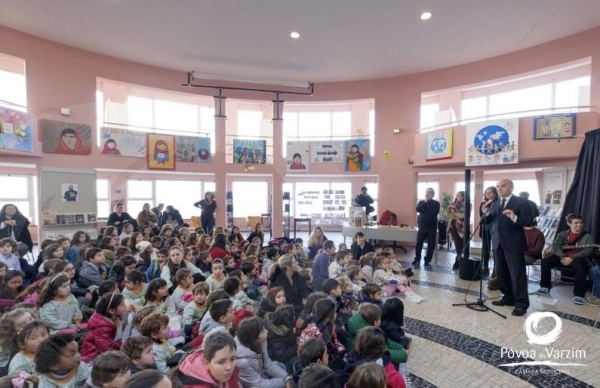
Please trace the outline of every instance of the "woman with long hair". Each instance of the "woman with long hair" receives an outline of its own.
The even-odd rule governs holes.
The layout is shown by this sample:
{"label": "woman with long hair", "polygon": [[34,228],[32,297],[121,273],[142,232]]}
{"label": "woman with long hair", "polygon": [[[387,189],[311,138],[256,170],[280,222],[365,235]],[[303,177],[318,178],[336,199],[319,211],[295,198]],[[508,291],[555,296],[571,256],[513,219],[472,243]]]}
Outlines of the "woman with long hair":
{"label": "woman with long hair", "polygon": [[239,227],[237,226],[233,226],[231,230],[231,232],[227,240],[231,243],[241,244],[245,239],[241,233]]}
{"label": "woman with long hair", "polygon": [[177,229],[178,228],[182,226],[184,222],[181,215],[179,211],[169,204],[166,208],[165,212],[163,214],[163,223],[165,224],[169,224],[175,228]]}
{"label": "woman with long hair", "polygon": [[285,291],[286,303],[293,306],[296,316],[300,316],[303,306],[303,300],[307,298],[309,294],[309,290],[305,280],[300,276],[298,263],[292,255],[287,254],[280,257],[277,263],[273,265],[269,272],[271,272],[269,278],[271,287],[279,286]]}
{"label": "woman with long hair", "polygon": [[151,210],[149,203],[144,203],[142,211],[138,214],[137,219],[138,228],[142,228],[148,226],[152,228],[154,233],[157,234],[159,233],[158,220],[155,214]]}
{"label": "woman with long hair", "polygon": [[310,235],[307,243],[309,252],[309,259],[313,259],[318,254],[319,250],[323,247],[323,243],[328,240],[324,234],[323,229],[319,226],[315,227]]}
{"label": "woman with long hair", "polygon": [[210,255],[214,259],[223,259],[224,257],[229,255],[229,248],[227,244],[227,239],[225,234],[219,234],[214,237],[211,243],[209,250]]}
{"label": "woman with long hair", "polygon": [[194,203],[194,206],[201,209],[201,223],[203,231],[208,234],[215,226],[215,213],[217,206],[215,199],[215,195],[213,192],[207,191],[203,200]]}
{"label": "woman with long hair", "polygon": [[257,237],[260,238],[260,246],[264,245],[265,238],[263,230],[263,226],[260,222],[255,225],[254,231],[248,236],[247,240],[252,243],[253,239]]}
{"label": "woman with long hair", "polygon": [[0,238],[8,237],[20,243],[25,244],[32,252],[33,244],[32,239],[28,229],[30,223],[28,219],[20,213],[17,207],[13,204],[9,203],[4,205],[0,211]]}
{"label": "woman with long hair", "polygon": [[[492,224],[488,224],[486,216],[489,212],[494,201],[498,200],[498,193],[496,187],[491,186],[485,189],[484,195],[479,207],[479,211],[482,222],[481,222],[479,231],[482,242],[482,258],[483,262],[482,275],[489,275],[489,264],[491,245],[491,234]],[[494,268],[494,273],[491,277],[495,277],[495,265]]]}
{"label": "woman with long hair", "polygon": [[117,203],[114,208],[114,212],[110,214],[106,224],[109,226],[115,226],[117,229],[117,234],[120,235],[126,222],[136,226],[136,221],[126,212],[124,212],[124,203]]}
{"label": "woman with long hair", "polygon": [[457,256],[452,269],[459,269],[459,258],[463,252],[464,220],[465,207],[464,198],[464,191],[458,191],[456,194],[454,199],[447,209],[447,213],[450,220],[450,233],[454,242]]}

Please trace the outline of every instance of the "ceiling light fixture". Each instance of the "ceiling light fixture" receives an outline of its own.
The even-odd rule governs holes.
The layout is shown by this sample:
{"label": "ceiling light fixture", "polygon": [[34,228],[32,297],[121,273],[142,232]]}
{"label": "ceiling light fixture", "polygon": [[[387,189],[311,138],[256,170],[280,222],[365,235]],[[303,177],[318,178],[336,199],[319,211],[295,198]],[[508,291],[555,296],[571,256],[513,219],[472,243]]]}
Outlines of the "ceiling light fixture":
{"label": "ceiling light fixture", "polygon": [[292,33],[291,31],[290,37],[294,39],[298,39],[300,36],[300,34],[298,32],[294,31]]}
{"label": "ceiling light fixture", "polygon": [[432,13],[427,11],[421,14],[420,19],[424,21],[428,20],[432,17]]}

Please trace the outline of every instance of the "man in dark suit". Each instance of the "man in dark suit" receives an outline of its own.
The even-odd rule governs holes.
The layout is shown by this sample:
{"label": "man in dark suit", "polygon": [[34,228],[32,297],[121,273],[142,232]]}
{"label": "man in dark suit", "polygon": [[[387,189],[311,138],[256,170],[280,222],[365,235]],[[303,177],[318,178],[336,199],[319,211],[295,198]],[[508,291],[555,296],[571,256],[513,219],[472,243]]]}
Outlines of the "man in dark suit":
{"label": "man in dark suit", "polygon": [[526,199],[513,195],[514,184],[511,180],[503,179],[498,182],[497,187],[500,198],[491,205],[490,214],[490,220],[493,224],[492,233],[492,247],[495,253],[497,269],[496,269],[500,290],[504,294],[500,300],[492,302],[493,305],[502,306],[515,306],[512,315],[521,316],[525,314],[529,306],[527,275],[524,255],[527,247],[523,226],[533,226],[534,223],[530,205]]}
{"label": "man in dark suit", "polygon": [[426,266],[430,266],[435,247],[438,226],[437,222],[440,209],[440,203],[433,199],[435,195],[435,190],[432,188],[427,188],[425,194],[425,200],[420,200],[415,210],[419,212],[418,219],[418,229],[415,256],[412,263],[415,267],[420,265],[422,250],[424,242],[427,241],[427,250],[424,262]]}

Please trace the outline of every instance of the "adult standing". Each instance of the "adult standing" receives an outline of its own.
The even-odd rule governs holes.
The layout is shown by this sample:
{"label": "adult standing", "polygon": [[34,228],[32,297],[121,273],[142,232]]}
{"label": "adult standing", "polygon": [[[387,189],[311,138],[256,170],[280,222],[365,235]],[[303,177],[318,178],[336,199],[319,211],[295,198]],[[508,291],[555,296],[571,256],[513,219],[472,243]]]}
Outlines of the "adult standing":
{"label": "adult standing", "polygon": [[523,198],[513,195],[514,185],[511,180],[504,179],[496,183],[500,201],[490,202],[490,220],[493,224],[492,233],[492,247],[495,253],[499,286],[503,296],[500,300],[493,301],[492,304],[498,306],[515,306],[512,315],[521,316],[525,314],[529,306],[528,289],[525,260],[525,252],[527,248],[524,226],[533,226],[533,216],[528,202]]}
{"label": "adult standing", "polygon": [[158,227],[160,229],[164,223],[163,218],[164,203],[160,203],[155,207],[150,210],[156,215]]}
{"label": "adult standing", "polygon": [[464,191],[459,191],[450,205],[448,206],[447,213],[450,220],[450,233],[455,246],[457,256],[456,257],[453,269],[459,269],[459,258],[463,251],[464,216],[465,210],[464,195]]}
{"label": "adult standing", "polygon": [[286,254],[279,258],[279,259],[270,278],[270,283],[271,287],[275,286],[279,286],[283,288],[286,298],[286,303],[293,306],[296,316],[300,316],[300,312],[302,311],[304,300],[308,297],[309,293],[308,287],[305,281],[300,275],[299,271],[300,269],[297,262],[292,255]]}
{"label": "adult standing", "polygon": [[32,251],[33,245],[32,239],[28,229],[30,222],[25,216],[23,216],[15,205],[11,203],[4,205],[0,211],[0,238],[11,238],[16,241],[27,246],[31,252]]}
{"label": "adult standing", "polygon": [[117,203],[114,208],[114,212],[109,215],[107,222],[107,226],[116,226],[119,235],[122,231],[125,223],[131,223],[135,228],[136,223],[135,219],[126,212],[124,212],[124,207],[123,203]]}
{"label": "adult standing", "polygon": [[435,190],[432,188],[427,188],[425,192],[425,200],[419,201],[416,210],[419,214],[418,217],[418,229],[416,247],[415,257],[412,264],[416,266],[420,265],[423,243],[427,240],[427,250],[424,261],[424,266],[429,266],[434,252],[438,227],[437,226],[438,215],[440,210],[440,203],[436,200],[432,199],[435,197]]}
{"label": "adult standing", "polygon": [[201,221],[202,227],[205,233],[209,234],[211,230],[215,227],[215,213],[217,206],[215,199],[215,194],[209,191],[207,191],[203,200],[194,203],[194,206],[199,208],[202,210],[201,215]]}
{"label": "adult standing", "polygon": [[[479,211],[481,221],[480,225],[479,234],[482,240],[482,261],[483,259],[482,275],[485,276],[489,275],[489,265],[491,246],[491,236],[492,224],[487,222],[487,215],[490,207],[487,203],[492,203],[498,199],[498,193],[496,187],[491,186],[485,189],[484,196],[480,204]],[[489,289],[498,289],[496,275],[496,265],[494,265],[494,270],[492,274],[492,278],[488,284]]]}
{"label": "adult standing", "polygon": [[156,215],[150,208],[150,203],[145,203],[141,212],[138,214],[137,218],[138,228],[150,227],[153,231],[155,235],[158,235],[160,231],[159,229],[158,220]]}
{"label": "adult standing", "polygon": [[524,191],[519,193],[519,197],[521,197],[527,200],[531,208],[532,214],[534,219],[538,217],[540,215],[538,207],[536,203],[530,200],[529,199],[530,194],[526,191]]}
{"label": "adult standing", "polygon": [[371,206],[374,202],[373,198],[367,193],[367,187],[362,187],[361,189],[361,193],[356,197],[355,202],[356,202],[358,206],[365,207],[365,212],[367,216],[368,217],[370,213],[374,211],[375,209]]}

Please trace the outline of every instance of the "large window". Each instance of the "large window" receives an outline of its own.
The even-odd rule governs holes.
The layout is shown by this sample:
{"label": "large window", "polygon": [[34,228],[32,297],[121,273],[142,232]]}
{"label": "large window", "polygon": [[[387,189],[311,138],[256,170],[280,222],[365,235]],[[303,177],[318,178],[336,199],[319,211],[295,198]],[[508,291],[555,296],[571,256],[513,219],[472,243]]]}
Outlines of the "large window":
{"label": "large window", "polygon": [[264,213],[268,213],[268,203],[269,195],[268,182],[252,181],[232,181],[233,203],[233,214],[234,218],[238,217],[259,216]]}
{"label": "large window", "polygon": [[377,182],[368,182],[364,184],[367,189],[368,194],[371,196],[374,201],[375,202],[371,205],[373,206],[375,210],[372,214],[376,214],[379,216],[383,210],[378,208],[378,186]]}
{"label": "large window", "polygon": [[[172,92],[161,90],[141,87],[98,78],[96,95],[97,123],[98,128],[108,126],[144,132],[162,133],[189,136],[205,136],[211,138],[211,153],[215,154],[215,144],[214,103],[212,97]],[[98,144],[100,144],[100,131],[98,131]]]}
{"label": "large window", "polygon": [[435,124],[435,116],[439,109],[439,104],[434,103],[432,104],[427,104],[421,105],[420,112],[420,129],[432,128]]}
{"label": "large window", "polygon": [[[539,206],[540,202],[538,184],[536,179],[516,179],[512,181],[514,185],[513,195],[518,195],[522,192],[526,192],[530,195],[528,199],[534,202]],[[484,189],[491,186],[496,187],[498,181],[484,181]]]}
{"label": "large window", "polygon": [[0,208],[6,204],[12,204],[16,206],[23,215],[36,225],[37,218],[36,211],[37,199],[36,178],[31,176],[0,175],[0,187],[9,189],[0,190]]}
{"label": "large window", "polygon": [[96,183],[97,195],[97,218],[107,218],[112,212],[110,201],[110,183],[109,179],[97,179]]}
{"label": "large window", "polygon": [[26,112],[27,100],[27,95],[25,71],[25,60],[0,53],[0,105],[9,108]]}
{"label": "large window", "polygon": [[241,147],[245,148],[251,152],[257,147],[262,147],[262,144],[257,144],[257,141],[264,141],[266,145],[266,164],[273,164],[273,124],[270,114],[268,116],[265,112],[273,110],[271,101],[257,101],[227,100],[227,115],[229,118],[226,123],[226,163],[234,163],[234,156],[233,149],[234,141],[238,140],[242,141]]}
{"label": "large window", "polygon": [[376,110],[373,109],[369,110],[369,128],[370,148],[370,153],[372,157],[375,156],[375,111]]}
{"label": "large window", "polygon": [[199,210],[192,205],[203,198],[206,191],[215,192],[215,183],[211,181],[171,180],[127,180],[127,211],[133,217],[137,217],[137,215],[142,209],[144,203],[148,203],[153,207],[162,202],[166,206],[171,205],[179,211],[184,219],[188,219],[192,216],[199,215]]}

